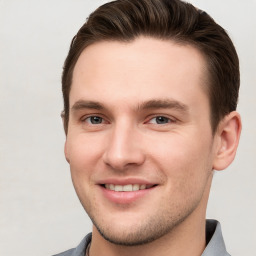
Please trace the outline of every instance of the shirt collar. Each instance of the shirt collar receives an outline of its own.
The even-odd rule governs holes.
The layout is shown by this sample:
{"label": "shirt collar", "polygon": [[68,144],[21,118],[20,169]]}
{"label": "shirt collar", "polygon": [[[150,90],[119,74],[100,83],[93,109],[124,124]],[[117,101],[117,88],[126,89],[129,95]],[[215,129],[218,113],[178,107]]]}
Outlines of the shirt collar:
{"label": "shirt collar", "polygon": [[206,223],[206,237],[207,245],[202,255],[203,256],[231,256],[227,253],[223,237],[222,235],[221,226],[219,222],[215,220],[207,220]]}

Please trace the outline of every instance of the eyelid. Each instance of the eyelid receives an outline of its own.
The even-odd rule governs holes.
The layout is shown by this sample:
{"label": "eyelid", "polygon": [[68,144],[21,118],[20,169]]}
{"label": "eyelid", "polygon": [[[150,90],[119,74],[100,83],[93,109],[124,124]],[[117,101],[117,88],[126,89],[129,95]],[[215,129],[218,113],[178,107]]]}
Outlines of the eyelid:
{"label": "eyelid", "polygon": [[[86,119],[93,117],[97,117],[102,118],[103,122],[103,123],[97,125],[99,125],[105,124],[109,123],[109,122],[104,115],[97,113],[93,114],[95,113],[92,113],[84,115],[80,118],[81,123],[82,122],[87,123],[89,122],[86,122]],[[91,125],[95,125],[97,124],[88,124]]]}
{"label": "eyelid", "polygon": [[[148,117],[145,123],[149,123],[152,119],[159,117],[163,117],[169,119],[170,122],[166,123],[165,125],[169,124],[170,123],[174,123],[178,120],[176,118],[168,116],[169,115],[163,114],[154,114],[156,115],[152,115]],[[158,125],[160,124],[155,124]],[[162,125],[164,125],[163,123]]]}
{"label": "eyelid", "polygon": [[[143,123],[145,124],[149,123],[152,119],[159,117],[163,117],[168,119],[169,121],[168,123],[162,124],[162,125],[166,125],[170,123],[175,123],[179,120],[178,119],[173,117],[166,114],[153,114],[148,116],[147,115],[146,121]],[[79,120],[81,122],[86,122],[86,119],[90,118],[91,117],[99,117],[103,119],[103,122],[100,124],[98,124],[99,125],[109,124],[110,122],[106,116],[100,113],[90,113],[82,116]],[[160,124],[155,123],[151,123],[151,124],[156,125],[160,125]],[[92,125],[97,125],[97,124],[91,124]],[[90,125],[90,123],[87,122],[89,125]]]}

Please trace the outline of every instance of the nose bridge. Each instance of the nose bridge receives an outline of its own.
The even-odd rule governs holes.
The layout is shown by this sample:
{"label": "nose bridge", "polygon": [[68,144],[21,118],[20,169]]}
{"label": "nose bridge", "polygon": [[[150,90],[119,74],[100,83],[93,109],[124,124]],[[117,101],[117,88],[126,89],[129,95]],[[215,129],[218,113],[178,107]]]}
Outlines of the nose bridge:
{"label": "nose bridge", "polygon": [[140,144],[140,135],[137,128],[131,121],[126,118],[123,118],[114,124],[112,130],[104,156],[104,162],[110,166],[115,169],[121,170],[129,165],[133,164],[138,165],[142,164],[144,161],[144,154],[141,149]]}

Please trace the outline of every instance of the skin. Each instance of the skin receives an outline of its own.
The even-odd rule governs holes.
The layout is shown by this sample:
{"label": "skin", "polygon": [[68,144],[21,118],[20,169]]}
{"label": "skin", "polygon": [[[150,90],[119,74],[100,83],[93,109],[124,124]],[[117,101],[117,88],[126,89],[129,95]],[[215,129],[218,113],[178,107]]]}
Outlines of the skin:
{"label": "skin", "polygon": [[[80,56],[75,66],[70,94],[70,114],[65,149],[65,156],[70,165],[72,180],[80,201],[93,222],[93,235],[90,256],[102,255],[102,251],[107,255],[192,255],[201,255],[205,247],[205,213],[214,169],[219,170],[226,168],[234,158],[241,128],[240,115],[236,112],[232,112],[221,121],[215,135],[211,133],[209,100],[204,87],[207,83],[206,63],[199,51],[188,45],[184,46],[178,45],[171,41],[163,41],[151,38],[141,37],[130,43],[110,42],[100,42],[87,47]],[[106,197],[102,183],[111,180],[130,184],[134,179],[156,185],[142,196],[135,199],[115,202]]]}

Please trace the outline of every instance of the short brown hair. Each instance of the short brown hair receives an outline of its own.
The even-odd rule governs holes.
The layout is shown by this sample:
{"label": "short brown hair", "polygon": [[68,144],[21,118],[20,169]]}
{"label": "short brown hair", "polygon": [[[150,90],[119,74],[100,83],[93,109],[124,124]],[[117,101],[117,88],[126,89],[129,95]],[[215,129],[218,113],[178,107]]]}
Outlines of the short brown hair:
{"label": "short brown hair", "polygon": [[69,95],[71,87],[74,67],[82,51],[88,46],[96,42],[103,41],[115,41],[130,42],[141,36],[147,36],[164,40],[171,40],[181,44],[190,44],[199,50],[205,57],[208,67],[208,84],[206,89],[209,97],[211,112],[211,124],[213,132],[215,132],[219,122],[226,115],[236,109],[240,82],[239,63],[238,57],[234,46],[226,31],[211,18],[207,13],[200,10],[188,3],[178,0],[118,0],[107,3],[101,6],[92,13],[85,23],[74,37],[71,43],[68,55],[65,61],[62,76],[62,89],[64,101],[64,109],[63,114],[65,130],[67,134],[69,115]]}

